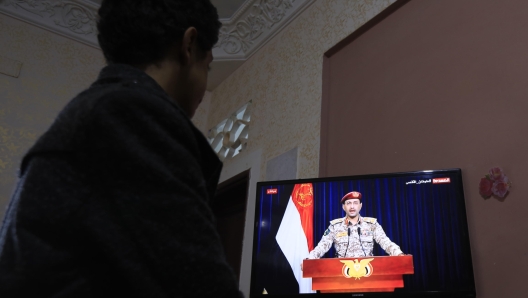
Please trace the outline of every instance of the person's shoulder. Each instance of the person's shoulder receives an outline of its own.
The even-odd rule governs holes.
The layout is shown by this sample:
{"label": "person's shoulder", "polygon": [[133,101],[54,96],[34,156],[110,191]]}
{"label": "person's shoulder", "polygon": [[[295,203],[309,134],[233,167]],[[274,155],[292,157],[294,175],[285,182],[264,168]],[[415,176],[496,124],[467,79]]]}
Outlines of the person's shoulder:
{"label": "person's shoulder", "polygon": [[375,224],[377,223],[377,219],[372,217],[362,217],[362,220],[367,223],[371,224]]}
{"label": "person's shoulder", "polygon": [[[187,127],[190,121],[183,112],[167,95],[160,91],[147,85],[122,83],[109,84],[97,86],[93,86],[78,96],[73,100],[71,108],[75,111],[80,112],[86,117],[88,123],[96,123],[101,122],[113,124],[125,123],[129,120],[133,122],[155,122],[159,124],[182,127]],[[109,120],[110,119],[120,119],[119,121]]]}
{"label": "person's shoulder", "polygon": [[126,84],[116,85],[114,86],[104,86],[100,87],[95,90],[88,90],[81,99],[88,101],[92,105],[94,110],[105,109],[116,107],[120,109],[140,108],[145,109],[151,109],[154,107],[160,107],[164,110],[173,108],[168,98],[164,98],[157,90],[147,88],[143,86],[129,86]]}
{"label": "person's shoulder", "polygon": [[82,107],[91,111],[116,107],[124,108],[131,107],[139,107],[143,108],[162,105],[163,109],[172,108],[176,106],[161,87],[150,77],[143,72],[139,70],[126,65],[112,65],[102,69],[98,79],[94,82],[85,90],[76,97],[73,101],[78,107]]}
{"label": "person's shoulder", "polygon": [[335,219],[331,221],[330,220],[330,225],[333,226],[333,225],[338,224],[343,222],[344,218],[339,218]]}

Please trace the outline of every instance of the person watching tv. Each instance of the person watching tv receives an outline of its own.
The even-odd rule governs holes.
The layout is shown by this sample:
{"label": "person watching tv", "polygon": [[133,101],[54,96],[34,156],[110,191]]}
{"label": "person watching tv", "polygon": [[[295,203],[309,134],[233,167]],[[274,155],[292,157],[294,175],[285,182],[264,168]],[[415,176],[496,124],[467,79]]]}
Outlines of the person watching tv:
{"label": "person watching tv", "polygon": [[102,0],[97,19],[98,40],[108,65],[102,69],[98,78],[91,86],[71,100],[48,130],[26,154],[20,168],[20,177],[0,231],[0,297],[242,297],[236,277],[226,258],[211,206],[220,175],[222,164],[205,137],[190,120],[204,96],[213,46],[217,41],[221,25],[216,8],[207,0]]}

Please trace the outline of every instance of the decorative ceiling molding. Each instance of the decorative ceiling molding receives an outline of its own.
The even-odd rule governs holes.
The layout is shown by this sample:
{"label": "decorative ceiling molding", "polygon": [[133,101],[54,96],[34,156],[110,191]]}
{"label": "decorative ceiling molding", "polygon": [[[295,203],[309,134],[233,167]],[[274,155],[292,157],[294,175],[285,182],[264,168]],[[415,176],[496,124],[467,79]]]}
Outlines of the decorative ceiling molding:
{"label": "decorative ceiling molding", "polygon": [[[219,40],[213,49],[214,60],[244,60],[248,58],[262,46],[315,0],[246,0],[230,19],[220,19],[223,25],[220,31]],[[88,0],[0,0],[0,12],[91,46],[100,48],[97,40],[96,17],[99,4]]]}
{"label": "decorative ceiling molding", "polygon": [[261,47],[299,14],[315,0],[247,0],[229,20],[221,19],[223,25],[220,31],[218,43],[213,47],[213,55],[216,60],[244,60],[248,58]]}
{"label": "decorative ceiling molding", "polygon": [[[207,90],[212,91],[252,55],[256,52],[314,2],[316,0],[246,0],[229,19],[221,19],[222,25],[218,42],[213,49],[214,60],[212,70],[209,74]],[[0,12],[28,23],[74,40],[95,48],[100,49],[97,38],[96,19],[101,0],[0,0]],[[223,3],[228,3],[227,0],[222,0],[219,5]]]}
{"label": "decorative ceiling molding", "polygon": [[49,0],[45,1],[33,0],[0,0],[0,12],[34,25],[94,47],[99,48],[97,39],[96,20],[97,11],[100,6],[93,2],[85,0]]}

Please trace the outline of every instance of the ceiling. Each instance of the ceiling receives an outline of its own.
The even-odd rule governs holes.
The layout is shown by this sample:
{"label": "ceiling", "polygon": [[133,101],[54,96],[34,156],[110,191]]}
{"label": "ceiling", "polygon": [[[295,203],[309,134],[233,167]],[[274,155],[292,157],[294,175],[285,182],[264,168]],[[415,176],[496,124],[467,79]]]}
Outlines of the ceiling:
{"label": "ceiling", "polygon": [[227,19],[231,18],[233,14],[237,11],[246,0],[211,0],[211,2],[217,9],[219,16],[220,19]]}
{"label": "ceiling", "polygon": [[[214,60],[211,65],[207,90],[212,91],[224,80],[282,29],[286,26],[315,0],[210,0],[217,8],[222,25],[218,42],[213,49]],[[4,5],[0,5],[0,12],[29,23],[94,47],[99,48],[97,40],[96,23],[97,10],[102,0],[78,0],[47,2],[49,1],[12,1]]]}
{"label": "ceiling", "polygon": [[[210,0],[211,2],[217,9],[219,16],[220,19],[229,19],[236,11],[246,0]],[[86,0],[93,3],[99,6],[101,4],[102,0]]]}

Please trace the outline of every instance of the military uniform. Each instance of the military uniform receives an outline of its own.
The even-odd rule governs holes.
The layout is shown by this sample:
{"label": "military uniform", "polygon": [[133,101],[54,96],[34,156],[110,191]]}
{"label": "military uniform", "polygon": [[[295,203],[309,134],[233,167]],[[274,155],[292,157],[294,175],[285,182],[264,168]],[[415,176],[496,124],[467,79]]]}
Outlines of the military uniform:
{"label": "military uniform", "polygon": [[[322,257],[330,248],[333,242],[336,250],[336,257],[340,258],[349,257],[357,257],[372,256],[374,241],[378,243],[389,255],[393,256],[402,254],[400,247],[391,241],[386,235],[381,226],[375,218],[367,217],[359,217],[358,223],[354,225],[348,222],[346,217],[330,221],[330,225],[324,234],[321,240],[315,248],[309,254],[308,259],[317,259]],[[362,236],[357,232],[359,227]],[[350,234],[348,231],[350,228]]]}

